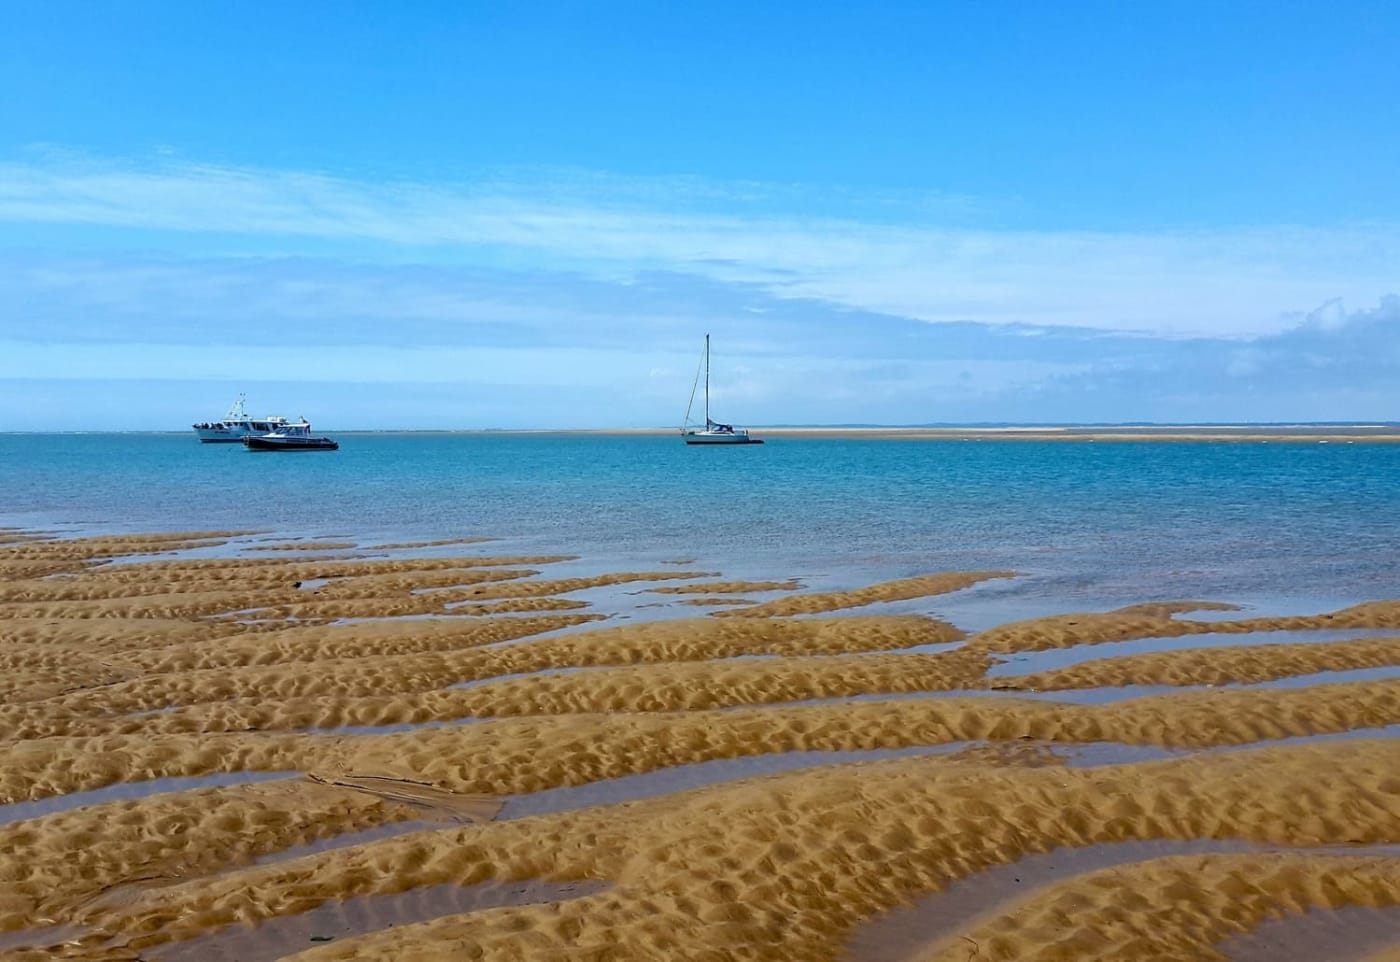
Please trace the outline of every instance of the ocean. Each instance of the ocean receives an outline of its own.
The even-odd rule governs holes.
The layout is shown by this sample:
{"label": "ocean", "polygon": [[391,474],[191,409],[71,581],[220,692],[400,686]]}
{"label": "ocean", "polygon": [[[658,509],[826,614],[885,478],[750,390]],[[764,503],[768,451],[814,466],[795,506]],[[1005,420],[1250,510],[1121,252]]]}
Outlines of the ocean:
{"label": "ocean", "polygon": [[0,434],[0,525],[72,533],[242,529],[315,539],[344,538],[363,543],[488,536],[501,540],[476,550],[492,553],[571,553],[599,569],[639,570],[682,559],[735,578],[801,577],[812,588],[850,587],[935,571],[1009,569],[1023,576],[972,589],[1000,617],[1159,600],[1228,600],[1263,615],[1313,612],[1400,594],[1400,444],[1347,443],[928,440],[778,437],[761,446],[698,450],[665,435],[340,433],[341,451],[279,456],[246,452],[241,445],[205,445],[182,434]]}

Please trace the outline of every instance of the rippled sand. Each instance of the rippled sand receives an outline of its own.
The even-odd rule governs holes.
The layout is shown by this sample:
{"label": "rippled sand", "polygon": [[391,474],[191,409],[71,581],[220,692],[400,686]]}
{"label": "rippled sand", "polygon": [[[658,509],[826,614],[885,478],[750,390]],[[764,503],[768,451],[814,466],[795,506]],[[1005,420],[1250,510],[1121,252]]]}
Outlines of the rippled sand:
{"label": "rippled sand", "polygon": [[[669,569],[551,578],[548,568],[569,556],[489,556],[485,538],[370,546],[233,532],[54,540],[38,533],[0,531],[0,957],[121,959],[1224,959],[1299,925],[1349,944],[1350,957],[1388,959],[1400,952],[1400,681],[1364,672],[1400,664],[1400,601],[1311,615],[1224,620],[1190,618],[1193,612],[1229,610],[1228,598],[1035,618],[970,635],[930,615],[861,612],[938,597],[1012,572],[946,572],[842,590],[811,592],[775,571],[768,581]],[[1069,705],[1019,695],[1134,685],[1170,686],[1151,696]],[[609,624],[608,590],[634,584],[659,620]],[[841,763],[843,755],[794,756],[767,776],[740,773],[724,760],[883,750],[882,760]],[[1350,681],[1289,689],[1208,688],[1348,670]],[[1017,654],[1083,648],[1069,667],[1013,674]],[[532,807],[534,794],[622,779],[592,800]],[[1347,639],[1264,643],[1263,632],[1352,629]],[[1172,639],[1162,651],[1115,654],[1125,640]],[[414,557],[412,551],[471,546],[461,557]],[[306,558],[296,552],[335,548],[343,557]]]}

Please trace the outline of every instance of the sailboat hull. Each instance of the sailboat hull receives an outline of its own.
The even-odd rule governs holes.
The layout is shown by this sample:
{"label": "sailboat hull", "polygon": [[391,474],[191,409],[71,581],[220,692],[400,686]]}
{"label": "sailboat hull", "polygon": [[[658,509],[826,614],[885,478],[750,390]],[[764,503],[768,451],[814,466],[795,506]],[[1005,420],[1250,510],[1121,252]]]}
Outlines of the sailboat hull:
{"label": "sailboat hull", "polygon": [[683,435],[684,440],[687,445],[733,445],[762,444],[764,440],[750,437],[745,433],[709,433],[693,432]]}

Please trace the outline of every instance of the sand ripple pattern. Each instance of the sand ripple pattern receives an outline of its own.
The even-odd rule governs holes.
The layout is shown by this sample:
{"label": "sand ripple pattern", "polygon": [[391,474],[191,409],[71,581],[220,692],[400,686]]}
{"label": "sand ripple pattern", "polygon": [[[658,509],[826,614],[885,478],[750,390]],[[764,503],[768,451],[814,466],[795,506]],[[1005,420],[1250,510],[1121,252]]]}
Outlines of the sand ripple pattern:
{"label": "sand ripple pattern", "polygon": [[[491,556],[483,536],[365,547],[339,537],[294,542],[248,531],[58,539],[39,532],[0,531],[0,805],[27,803],[0,820],[0,958],[210,958],[233,932],[243,953],[303,959],[833,959],[881,917],[975,879],[1014,878],[983,913],[958,920],[909,959],[1217,959],[1282,917],[1372,919],[1353,957],[1396,958],[1383,927],[1400,909],[1400,740],[1400,681],[1364,672],[1400,664],[1400,602],[1385,600],[1307,616],[1192,620],[1192,612],[1230,609],[1229,600],[1147,604],[1009,623],[971,636],[917,607],[1008,572],[937,572],[893,582],[810,593],[778,571],[769,580],[715,581],[717,572],[638,571],[550,578],[546,569],[570,555]],[[630,797],[615,788],[568,812],[527,804],[533,794],[713,762],[792,752],[884,752],[883,760],[835,763]],[[1098,705],[973,696],[991,689],[1069,690],[1136,684],[1192,688]],[[1142,845],[1142,857],[1062,877],[1017,880],[1048,852]],[[629,584],[657,599],[658,620],[609,625],[585,593]],[[993,670],[1011,654],[1097,645],[1107,653],[1059,669],[1007,677]],[[1137,761],[1066,768],[1064,749],[1089,743],[1137,746]],[[1250,645],[1253,633],[1329,629],[1365,633],[1349,640]],[[1354,680],[1289,689],[1202,689],[1341,671]],[[1175,638],[1172,649],[1113,657],[1113,642]],[[1238,646],[1191,648],[1192,635],[1239,635]],[[732,598],[709,614],[688,605],[698,595]],[[372,726],[408,726],[392,734],[336,734]],[[900,614],[861,613],[880,602],[900,602]],[[125,798],[75,796],[114,785]],[[1308,736],[1375,735],[1314,745]],[[939,692],[940,699],[869,698]],[[782,593],[754,605],[737,595]]]}

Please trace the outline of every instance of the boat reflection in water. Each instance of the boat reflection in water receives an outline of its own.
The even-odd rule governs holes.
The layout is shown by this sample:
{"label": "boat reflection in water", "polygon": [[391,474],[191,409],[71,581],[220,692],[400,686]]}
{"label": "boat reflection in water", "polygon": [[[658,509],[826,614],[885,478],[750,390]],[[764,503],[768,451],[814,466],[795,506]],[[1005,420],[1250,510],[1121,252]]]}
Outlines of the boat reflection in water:
{"label": "boat reflection in water", "polygon": [[289,424],[269,434],[245,436],[241,441],[249,451],[297,451],[338,450],[339,444],[329,437],[318,437],[311,434],[309,423],[304,422],[299,424]]}

